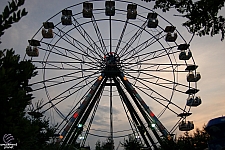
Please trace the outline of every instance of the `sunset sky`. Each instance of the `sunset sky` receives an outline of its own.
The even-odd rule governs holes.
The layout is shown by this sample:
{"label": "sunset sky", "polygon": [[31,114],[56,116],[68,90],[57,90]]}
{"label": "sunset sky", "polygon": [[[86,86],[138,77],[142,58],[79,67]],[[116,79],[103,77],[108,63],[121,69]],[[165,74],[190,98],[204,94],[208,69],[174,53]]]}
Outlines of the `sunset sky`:
{"label": "sunset sky", "polygon": [[[202,98],[202,103],[200,106],[191,109],[192,115],[187,119],[194,121],[195,126],[200,128],[211,119],[225,115],[225,45],[225,41],[221,41],[221,36],[220,34],[213,37],[208,36],[206,37],[202,37],[194,36],[194,37],[190,44],[190,49],[192,52],[194,60],[198,67],[197,71],[200,72],[202,77],[196,86],[200,91],[196,94]],[[0,49],[13,48],[21,57],[22,60],[25,55],[25,50],[28,44],[28,40],[32,38],[38,30],[42,27],[42,23],[65,8],[74,4],[82,2],[81,0],[66,0],[62,1],[58,0],[27,0],[24,6],[28,12],[27,16],[21,19],[20,23],[16,23],[9,29],[5,33],[1,38],[2,44],[0,44]],[[180,25],[186,20],[181,17],[173,16],[178,13],[172,10],[168,13],[164,13],[160,10],[156,10],[157,13],[172,23],[187,41],[191,40],[192,35],[188,33],[186,28]],[[96,117],[95,125],[99,125],[98,128],[104,128],[105,120],[101,120],[101,115],[104,116],[104,112],[107,112],[109,107],[106,105],[109,103],[102,103],[99,114]],[[125,120],[124,115],[120,115],[121,111],[119,107],[115,106],[113,110],[115,114],[115,118],[120,125],[117,126],[118,130],[121,124],[122,131],[127,126],[122,122]],[[163,125],[170,127],[176,123],[177,118],[170,117],[165,115],[163,122],[169,121]],[[132,2],[139,4],[151,9],[153,7],[153,3],[147,3],[140,0],[132,0]],[[3,11],[5,5],[7,5],[7,0],[0,0],[0,10]],[[59,108],[62,112],[66,112],[69,104],[64,105],[60,105]],[[40,70],[38,77],[33,80],[38,81],[42,80],[42,74]],[[176,98],[174,102],[180,105],[180,101],[184,101],[188,98],[184,96],[179,102]],[[104,35],[109,32],[102,26],[101,31],[104,37]],[[151,108],[157,112],[160,108],[156,105],[152,106],[150,105]],[[57,94],[57,90],[65,90],[67,87],[61,89],[51,90],[52,94]],[[121,27],[119,31],[113,30],[114,34],[118,33],[119,36],[121,32]],[[224,15],[225,13],[225,9],[222,9],[220,13]],[[185,73],[181,73],[185,80],[186,75]],[[90,145],[94,144],[97,140],[93,140]],[[54,71],[49,74],[54,76]],[[174,133],[180,134],[179,130]],[[88,26],[86,31],[90,32]],[[41,99],[45,97],[35,97]],[[55,121],[59,120],[56,116]],[[117,24],[119,28],[121,24]],[[166,90],[164,94],[168,94]],[[43,56],[41,53],[39,57]],[[36,36],[40,38],[40,35]],[[159,60],[163,62],[165,60]],[[104,99],[107,96],[103,96]],[[181,99],[181,96],[177,97]]]}

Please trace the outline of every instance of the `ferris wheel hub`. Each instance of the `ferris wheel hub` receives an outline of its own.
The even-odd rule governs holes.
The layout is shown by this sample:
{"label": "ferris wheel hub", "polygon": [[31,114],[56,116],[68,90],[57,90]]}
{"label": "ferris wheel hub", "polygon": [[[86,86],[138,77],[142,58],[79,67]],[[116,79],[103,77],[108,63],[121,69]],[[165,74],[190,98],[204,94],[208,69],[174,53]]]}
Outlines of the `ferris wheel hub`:
{"label": "ferris wheel hub", "polygon": [[104,74],[105,72],[107,76],[112,77],[119,76],[117,75],[121,72],[120,70],[121,66],[120,64],[120,60],[119,56],[115,53],[113,52],[112,52],[108,53],[108,54],[104,56],[104,65],[105,63]]}

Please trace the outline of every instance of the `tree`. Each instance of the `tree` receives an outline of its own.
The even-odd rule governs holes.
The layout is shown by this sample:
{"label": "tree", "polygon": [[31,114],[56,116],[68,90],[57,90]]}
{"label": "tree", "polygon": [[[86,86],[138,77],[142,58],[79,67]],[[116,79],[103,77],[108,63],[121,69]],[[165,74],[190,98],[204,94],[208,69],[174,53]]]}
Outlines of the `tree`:
{"label": "tree", "polygon": [[[187,21],[182,24],[184,26],[188,28],[189,32],[193,33],[197,33],[200,36],[210,35],[213,36],[217,34],[221,33],[221,41],[224,40],[225,28],[225,19],[223,16],[219,15],[219,11],[224,7],[225,0],[200,0],[196,1],[192,0],[156,0],[155,2],[154,9],[162,9],[163,12],[166,12],[173,8],[174,9],[179,13],[182,15],[177,15],[187,19]],[[151,0],[146,0],[144,1],[148,2]]]}
{"label": "tree", "polygon": [[182,135],[177,138],[174,139],[175,145],[171,144],[170,141],[166,140],[163,141],[163,145],[158,149],[165,150],[169,149],[172,150],[178,150],[176,149],[185,150],[193,150],[191,149],[199,150],[203,150],[207,148],[208,148],[208,142],[209,138],[210,138],[208,133],[205,131],[205,127],[204,125],[202,130],[201,131],[198,127],[191,135],[189,132],[186,132]]}
{"label": "tree", "polygon": [[110,137],[108,138],[107,138],[106,142],[102,142],[102,150],[112,150],[113,149],[114,150],[114,144],[113,139],[112,141]]}
{"label": "tree", "polygon": [[40,113],[32,111],[27,114],[25,110],[30,104],[33,98],[31,93],[33,89],[29,86],[28,81],[38,73],[35,70],[35,66],[29,61],[20,61],[19,55],[15,55],[15,53],[12,49],[8,50],[4,49],[6,50],[0,51],[0,96],[1,94],[0,101],[1,102],[0,109],[0,114],[2,118],[1,123],[0,130],[1,138],[5,134],[10,134],[14,137],[15,141],[20,149],[43,149],[48,146],[48,142],[50,138],[54,135],[55,129],[49,126],[49,120]]}
{"label": "tree", "polygon": [[102,150],[101,145],[101,144],[100,140],[98,140],[95,145],[95,150]]}
{"label": "tree", "polygon": [[[8,134],[12,135],[15,140],[11,141],[17,143],[17,149],[32,149],[36,150],[43,149],[51,149],[56,146],[48,142],[53,136],[56,128],[49,126],[49,121],[43,114],[38,111],[34,111],[34,109],[30,109],[30,112],[27,113],[26,110],[34,97],[32,97],[32,89],[28,83],[31,78],[37,75],[36,68],[31,62],[26,60],[20,62],[20,56],[15,54],[13,49],[5,49],[0,51],[0,103],[1,101],[0,110],[0,115],[2,118],[0,124],[0,136],[2,137]],[[24,4],[24,0],[20,0],[16,1],[12,0],[5,8],[3,12],[0,16],[0,37],[3,35],[5,30],[11,27],[12,24],[19,21],[21,18],[27,14],[25,7],[22,11],[17,9]],[[37,107],[41,104],[41,100],[37,103]],[[2,141],[2,143],[6,141]]]}
{"label": "tree", "polygon": [[2,13],[1,15],[0,13],[0,38],[4,33],[4,31],[12,26],[12,24],[18,22],[22,17],[26,16],[28,12],[27,13],[25,8],[21,10],[18,10],[18,8],[22,6],[23,5],[24,5],[25,0],[18,0],[18,1],[13,0],[10,2],[8,2],[8,6],[5,7],[3,12]]}
{"label": "tree", "polygon": [[95,145],[95,150],[111,150],[112,147],[114,150],[114,143],[109,136],[106,140],[107,141],[102,142],[102,143],[98,140]]}
{"label": "tree", "polygon": [[129,134],[128,139],[124,139],[124,141],[125,142],[121,143],[125,150],[139,150],[142,146],[143,148],[143,144],[139,141],[138,140],[138,139],[131,135],[130,136]]}

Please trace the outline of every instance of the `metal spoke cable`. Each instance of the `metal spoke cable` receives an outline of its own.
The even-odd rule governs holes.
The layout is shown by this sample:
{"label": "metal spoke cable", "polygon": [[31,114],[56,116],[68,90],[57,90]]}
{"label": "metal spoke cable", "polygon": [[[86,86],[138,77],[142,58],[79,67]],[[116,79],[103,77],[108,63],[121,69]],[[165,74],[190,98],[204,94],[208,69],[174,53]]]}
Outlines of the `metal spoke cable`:
{"label": "metal spoke cable", "polygon": [[115,53],[117,53],[119,49],[121,43],[124,36],[124,32],[125,33],[128,21],[128,18],[125,23],[122,31],[119,39],[115,50]]}
{"label": "metal spoke cable", "polygon": [[[102,60],[98,58],[90,55],[87,53],[84,54],[80,48],[74,45],[70,45],[73,46],[77,49],[81,51],[79,52],[72,49],[67,48],[54,44],[55,45],[41,41],[41,43],[47,45],[49,47],[49,51],[48,49],[43,49],[41,46],[40,48],[44,50],[50,54],[50,52],[56,54],[69,58],[80,61],[82,62],[83,60],[78,57],[79,56],[84,56],[88,58],[92,58],[94,61],[98,60],[96,61],[100,61]],[[69,56],[66,54],[64,54],[62,51],[67,51],[68,52],[71,54],[73,54],[73,57]],[[57,52],[52,51],[52,49],[55,49]],[[87,47],[87,49],[91,49],[89,48]],[[62,39],[64,39],[63,37]],[[59,50],[57,49],[61,49]],[[60,50],[61,50],[62,50],[61,52]],[[75,53],[76,55],[74,55]],[[78,56],[76,56],[77,54]],[[47,58],[46,59],[47,61]]]}
{"label": "metal spoke cable", "polygon": [[[31,86],[37,84],[39,84],[45,82],[50,82],[52,80],[58,79],[62,77],[71,77],[71,75],[77,74],[82,72],[82,70],[78,71],[77,71],[62,75],[47,79],[40,81],[34,82],[28,85]],[[87,71],[87,70],[86,69],[86,71]],[[76,76],[76,78],[77,78],[77,77]]]}
{"label": "metal spoke cable", "polygon": [[[49,82],[49,80],[44,80],[46,81],[41,83],[44,83],[43,87],[40,87],[36,89],[31,90],[33,91],[37,91],[42,89],[51,87],[64,84],[68,82],[75,81],[82,79],[85,77],[91,78],[90,77],[90,76],[95,75],[96,75],[100,72],[95,72],[91,75],[86,75],[88,76],[74,78],[66,81],[60,82],[58,82],[54,84],[46,85],[47,82]],[[62,75],[61,77],[63,77]],[[33,83],[32,85],[34,85]],[[71,89],[73,89],[72,87]]]}
{"label": "metal spoke cable", "polygon": [[103,39],[100,31],[97,23],[95,19],[94,14],[91,19],[92,21],[92,23],[94,27],[96,34],[100,43],[102,50],[103,48],[103,53],[107,54],[107,50]]}
{"label": "metal spoke cable", "polygon": [[[91,78],[92,75],[90,75],[88,76],[76,84],[69,88],[64,91],[48,101],[53,101],[57,99],[57,98],[65,93],[69,90],[74,88],[75,86],[88,79]],[[56,105],[63,101],[64,100],[78,91],[88,85],[84,85],[84,86],[75,91],[68,96],[67,96],[61,100],[54,104]],[[42,112],[45,112],[49,110],[50,108],[51,110],[51,107],[49,108]],[[46,103],[41,106],[42,107],[49,103],[49,102]],[[91,82],[94,81],[93,79]]]}
{"label": "metal spoke cable", "polygon": [[[66,40],[66,39],[62,37],[63,40],[67,41],[70,45],[74,46],[74,47],[84,53],[82,54],[84,55],[88,58],[92,58],[92,60],[96,60],[96,58],[98,59],[96,56],[96,52],[91,49],[89,49],[91,48],[87,46],[79,41],[68,34],[67,33],[67,32],[60,31],[65,35],[68,35],[65,37],[70,36],[68,37],[72,38],[73,42],[71,41],[67,38],[69,40]],[[83,47],[84,47],[88,50],[90,51],[93,56],[90,55],[86,52],[85,51]]]}
{"label": "metal spoke cable", "polygon": [[[165,105],[161,102],[157,100],[157,99],[146,92],[144,91],[139,87],[134,85],[134,87],[135,87],[145,94],[146,95],[148,96],[160,104],[165,107],[167,107],[167,109],[168,109],[174,113],[174,114],[178,115],[178,113],[173,110]],[[145,86],[147,87],[145,88],[147,88],[155,93],[164,99],[170,104],[172,104],[182,111],[184,111],[184,109],[183,109],[177,105],[166,98],[154,90],[150,88],[141,82],[138,82]]]}
{"label": "metal spoke cable", "polygon": [[[181,52],[179,51],[166,53],[168,49],[170,50],[171,49],[175,47],[169,47],[169,48],[165,48],[153,51],[148,52],[143,54],[138,55],[130,59],[133,59],[137,57],[143,56],[145,57],[141,58],[142,59],[138,62],[137,63],[143,62],[151,60],[158,58],[159,58],[173,54],[178,53],[176,52]],[[126,59],[122,62],[127,62],[125,61],[129,59]],[[157,52],[161,52],[160,53],[156,55]],[[130,61],[132,60],[128,61],[128,62],[132,62]],[[165,53],[167,54],[164,54]],[[165,55],[162,55],[163,54]],[[150,57],[151,56],[153,57]]]}
{"label": "metal spoke cable", "polygon": [[142,33],[145,27],[146,27],[147,21],[145,21],[142,25],[138,30],[138,31],[134,33],[134,34],[126,44],[121,50],[118,54],[119,54],[121,58],[123,57],[124,53],[126,53],[129,49],[130,47]]}
{"label": "metal spoke cable", "polygon": [[[91,45],[92,51],[93,49],[96,54],[97,54],[99,58],[102,58],[102,55],[104,55],[104,53],[95,42],[91,37],[79,23],[75,18],[74,16],[73,19],[75,23],[75,24],[73,23],[74,26],[80,34],[85,40],[89,45],[90,47]],[[96,47],[93,47],[93,43],[94,45]]]}
{"label": "metal spoke cable", "polygon": [[[145,41],[135,47],[131,49],[126,53],[124,54],[124,58],[122,59],[126,60],[133,59],[133,58],[135,55],[139,55],[142,51],[146,50],[148,47],[152,45],[158,41],[162,38],[165,36],[162,36],[157,38],[154,36]],[[135,50],[137,51],[129,56],[129,54],[133,51]],[[156,35],[157,36],[161,36],[159,35],[163,32],[161,32]]]}
{"label": "metal spoke cable", "polygon": [[[156,78],[167,82],[171,84],[174,84],[178,86],[179,85],[180,86],[189,88],[189,86],[183,84],[173,81],[163,78],[162,78],[158,76],[153,75],[143,71],[140,71],[142,74],[153,77],[154,78]],[[155,84],[142,78],[138,78],[141,80],[149,83]],[[184,93],[186,92],[179,91],[178,89],[178,92]],[[133,79],[134,77],[129,74]],[[132,70],[131,68],[127,68],[127,69],[131,69]]]}

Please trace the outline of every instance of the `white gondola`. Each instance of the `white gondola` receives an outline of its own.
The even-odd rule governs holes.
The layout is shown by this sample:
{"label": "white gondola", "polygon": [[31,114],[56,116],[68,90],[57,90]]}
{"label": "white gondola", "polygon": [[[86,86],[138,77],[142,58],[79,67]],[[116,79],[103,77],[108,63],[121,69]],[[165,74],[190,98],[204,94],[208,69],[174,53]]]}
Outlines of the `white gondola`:
{"label": "white gondola", "polygon": [[51,28],[47,29],[43,28],[42,30],[42,34],[43,38],[53,38],[53,30]]}
{"label": "white gondola", "polygon": [[187,106],[191,106],[195,107],[199,106],[202,102],[200,97],[195,97],[195,99],[192,95],[191,97],[189,97],[186,104]]}
{"label": "white gondola", "polygon": [[43,22],[44,29],[43,27],[42,32],[42,34],[43,38],[53,38],[53,32],[54,26],[53,22]]}
{"label": "white gondola", "polygon": [[26,54],[31,57],[38,57],[39,56],[39,52],[37,47],[35,46],[31,47],[33,46],[27,46],[26,50]]}
{"label": "white gondola", "polygon": [[148,17],[148,22],[147,27],[150,28],[156,28],[158,26],[158,22],[157,15],[156,13],[148,13],[147,19]]}
{"label": "white gondola", "polygon": [[115,1],[106,1],[105,4],[105,12],[106,16],[114,16],[115,14]]}
{"label": "white gondola", "polygon": [[137,15],[137,5],[135,4],[128,4],[127,7],[127,19],[136,19]]}
{"label": "white gondola", "polygon": [[187,82],[196,82],[200,80],[201,78],[201,76],[199,72],[196,73],[196,76],[192,71],[188,73],[187,76]]}
{"label": "white gondola", "polygon": [[92,13],[93,9],[93,3],[89,3],[85,2],[83,4],[83,10],[82,14],[83,12],[83,17],[86,18],[92,18],[93,12]]}
{"label": "white gondola", "polygon": [[184,121],[181,121],[179,124],[179,130],[182,131],[189,131],[193,129],[194,129],[194,125],[193,121],[186,121],[188,122]]}
{"label": "white gondola", "polygon": [[169,33],[171,32],[167,33],[165,40],[168,42],[175,42],[177,38],[177,33]]}
{"label": "white gondola", "polygon": [[189,60],[192,56],[191,50],[190,52],[189,50],[187,54],[183,49],[179,55],[179,59],[182,60]]}
{"label": "white gondola", "polygon": [[72,17],[71,19],[72,14],[72,10],[62,10],[62,14],[61,19],[62,25],[72,25]]}

